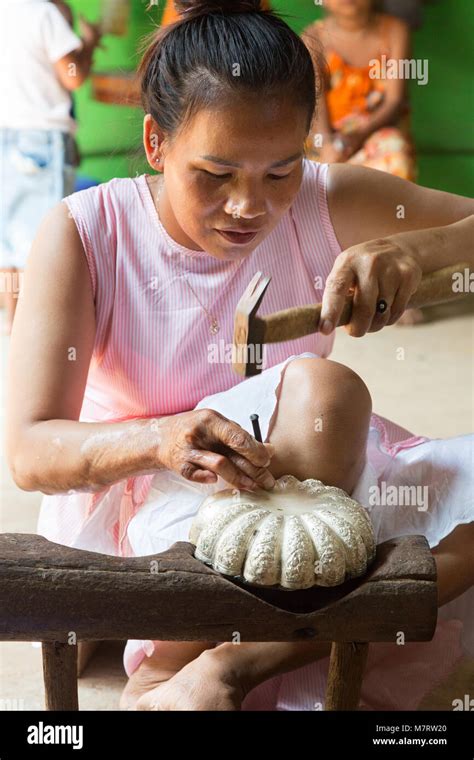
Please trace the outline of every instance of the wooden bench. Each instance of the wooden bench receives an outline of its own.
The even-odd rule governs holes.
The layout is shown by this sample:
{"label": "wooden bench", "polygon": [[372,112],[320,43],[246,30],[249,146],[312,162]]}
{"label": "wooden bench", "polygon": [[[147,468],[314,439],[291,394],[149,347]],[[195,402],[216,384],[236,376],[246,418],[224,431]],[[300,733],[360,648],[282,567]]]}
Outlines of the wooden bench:
{"label": "wooden bench", "polygon": [[302,591],[255,588],[226,578],[194,558],[192,543],[179,542],[163,553],[135,558],[123,558],[70,548],[31,534],[2,534],[0,540],[0,641],[42,641],[46,710],[78,710],[77,667],[77,641],[133,639],[233,641],[237,632],[241,641],[302,641],[310,639],[332,643],[325,710],[355,710],[358,706],[364,668],[370,642],[395,642],[402,632],[406,641],[427,641],[433,637],[437,619],[436,566],[424,536],[408,536],[392,539],[379,545],[375,561],[364,577],[330,589],[316,587]]}

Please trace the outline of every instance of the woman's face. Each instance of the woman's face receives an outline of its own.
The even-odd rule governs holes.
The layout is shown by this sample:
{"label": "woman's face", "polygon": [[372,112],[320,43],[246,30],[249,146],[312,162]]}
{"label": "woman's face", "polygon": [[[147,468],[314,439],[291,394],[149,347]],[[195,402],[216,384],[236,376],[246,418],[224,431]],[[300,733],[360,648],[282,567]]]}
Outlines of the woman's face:
{"label": "woman's face", "polygon": [[372,4],[372,0],[325,0],[324,6],[327,12],[337,15],[347,17],[357,16],[362,14],[366,14],[371,10]]}
{"label": "woman's face", "polygon": [[219,259],[238,260],[249,255],[275,227],[293,202],[301,184],[303,168],[303,147],[307,132],[307,109],[276,98],[263,102],[257,98],[246,98],[217,109],[199,111],[171,143],[160,141],[155,123],[150,115],[145,116],[145,146],[150,164],[155,170],[160,147],[163,158],[161,165],[165,180],[160,203],[161,219],[169,234],[179,243],[193,250],[203,250]]}

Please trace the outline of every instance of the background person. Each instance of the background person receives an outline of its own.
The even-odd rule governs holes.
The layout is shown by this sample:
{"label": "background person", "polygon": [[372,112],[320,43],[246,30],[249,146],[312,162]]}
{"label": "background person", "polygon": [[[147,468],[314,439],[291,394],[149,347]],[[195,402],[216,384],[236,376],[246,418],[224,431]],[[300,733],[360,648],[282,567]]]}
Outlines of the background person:
{"label": "background person", "polygon": [[[318,115],[312,128],[313,135],[307,147],[310,157],[326,162],[344,161],[382,170],[403,178],[413,180],[415,175],[413,146],[408,130],[407,83],[403,78],[384,79],[371,76],[374,60],[404,59],[410,57],[410,38],[408,25],[399,19],[375,12],[373,0],[326,0],[325,7],[327,13],[326,18],[307,27],[302,36],[311,53],[321,45],[328,65],[329,75],[324,97],[319,104]],[[314,142],[314,135],[322,136],[322,145],[319,149]]]}
{"label": "background person", "polygon": [[0,68],[0,86],[2,93],[0,108],[0,184],[2,195],[0,214],[0,268],[6,285],[4,299],[6,314],[5,330],[10,333],[18,297],[18,288],[9,287],[10,282],[18,283],[40,222],[47,211],[65,196],[73,192],[77,157],[74,136],[77,126],[71,115],[71,93],[85,81],[91,69],[93,52],[101,40],[98,27],[81,18],[81,38],[75,34],[65,16],[67,4],[50,2],[46,0],[2,0],[0,7],[0,48],[2,52],[2,64]]}
{"label": "background person", "polygon": [[[404,79],[371,78],[372,60],[406,59],[410,57],[410,35],[408,25],[400,19],[376,12],[375,0],[325,0],[326,18],[313,24],[304,31],[303,38],[316,60],[321,44],[328,66],[328,75],[324,92],[318,107],[317,116],[306,145],[307,155],[314,160],[325,162],[346,162],[385,171],[408,180],[414,180],[416,175],[414,146],[410,135],[407,84]],[[399,324],[414,324],[423,321],[422,309],[406,310]]]}

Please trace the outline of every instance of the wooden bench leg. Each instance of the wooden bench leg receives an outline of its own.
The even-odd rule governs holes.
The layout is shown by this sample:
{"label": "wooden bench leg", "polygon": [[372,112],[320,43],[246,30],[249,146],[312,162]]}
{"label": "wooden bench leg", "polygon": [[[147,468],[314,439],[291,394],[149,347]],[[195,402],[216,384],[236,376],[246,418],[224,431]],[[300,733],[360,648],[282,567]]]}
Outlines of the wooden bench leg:
{"label": "wooden bench leg", "polygon": [[356,710],[358,706],[360,697],[363,675],[367,658],[369,644],[357,642],[333,642],[331,652],[325,704],[325,711],[348,710]]}
{"label": "wooden bench leg", "polygon": [[57,711],[61,710],[68,711],[75,711],[79,710],[78,701],[77,672],[77,645],[49,641],[42,644],[43,673],[45,692],[45,704],[46,710]]}

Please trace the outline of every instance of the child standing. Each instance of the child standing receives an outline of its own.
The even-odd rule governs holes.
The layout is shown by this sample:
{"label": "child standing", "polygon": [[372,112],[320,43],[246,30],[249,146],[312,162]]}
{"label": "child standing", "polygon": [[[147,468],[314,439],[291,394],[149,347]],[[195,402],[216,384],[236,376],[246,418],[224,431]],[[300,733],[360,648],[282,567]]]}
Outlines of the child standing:
{"label": "child standing", "polygon": [[0,110],[0,184],[2,195],[0,214],[0,269],[2,273],[1,288],[5,296],[6,330],[10,332],[16,307],[21,276],[40,221],[51,207],[74,190],[74,162],[76,124],[70,114],[71,102],[70,92],[78,88],[86,79],[90,71],[93,53],[100,40],[100,34],[96,26],[81,19],[81,37],[76,35],[65,17],[68,6],[63,2],[57,4],[46,0],[3,0],[0,7],[0,45],[3,55],[0,70],[0,82],[3,95]]}

